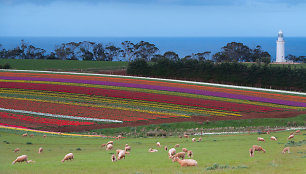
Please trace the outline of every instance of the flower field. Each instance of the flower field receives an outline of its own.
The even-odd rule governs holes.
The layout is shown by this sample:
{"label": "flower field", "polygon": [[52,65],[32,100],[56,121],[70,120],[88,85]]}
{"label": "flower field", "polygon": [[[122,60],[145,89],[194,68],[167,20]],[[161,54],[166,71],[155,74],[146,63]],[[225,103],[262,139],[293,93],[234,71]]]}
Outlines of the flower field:
{"label": "flower field", "polygon": [[44,72],[0,71],[0,124],[6,125],[12,125],[43,130],[64,131],[86,130],[109,127],[116,127],[187,121],[195,121],[202,122],[208,120],[243,119],[256,118],[281,117],[295,116],[306,112],[306,94],[293,94],[280,92],[270,91],[249,90],[232,87],[220,87],[216,85],[196,84],[185,82],[176,82],[159,79],[139,78],[116,76],[87,74]]}

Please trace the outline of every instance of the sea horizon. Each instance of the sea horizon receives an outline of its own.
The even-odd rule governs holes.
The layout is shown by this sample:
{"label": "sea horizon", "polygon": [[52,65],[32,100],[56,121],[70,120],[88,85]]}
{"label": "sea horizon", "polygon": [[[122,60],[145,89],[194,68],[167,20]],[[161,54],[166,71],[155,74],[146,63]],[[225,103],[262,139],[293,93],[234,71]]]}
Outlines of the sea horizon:
{"label": "sea horizon", "polygon": [[[21,40],[23,40],[29,44],[39,48],[45,49],[47,53],[54,51],[55,47],[63,43],[74,42],[88,41],[105,44],[112,44],[118,47],[120,47],[121,42],[126,41],[130,41],[134,43],[141,41],[146,41],[155,44],[158,49],[159,47],[159,54],[162,54],[167,51],[174,51],[182,58],[193,53],[197,53],[201,52],[210,51],[211,53],[210,57],[217,52],[221,50],[222,47],[231,42],[238,42],[242,43],[252,49],[253,49],[258,45],[262,46],[262,50],[269,52],[272,60],[275,60],[276,52],[276,43],[277,37],[270,37],[266,36],[260,37],[217,37],[213,36],[205,37],[90,37],[58,37],[46,36],[42,37],[38,36],[0,36],[0,44],[2,44],[2,47],[6,49],[10,49],[14,48],[19,45]],[[285,55],[291,54],[297,56],[306,56],[306,37],[285,37]]]}

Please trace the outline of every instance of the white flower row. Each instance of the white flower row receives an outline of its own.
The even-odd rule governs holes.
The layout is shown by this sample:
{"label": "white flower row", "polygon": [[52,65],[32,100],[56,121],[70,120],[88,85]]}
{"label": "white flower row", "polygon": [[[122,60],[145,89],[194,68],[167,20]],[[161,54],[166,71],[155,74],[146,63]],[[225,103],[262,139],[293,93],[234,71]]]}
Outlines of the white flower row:
{"label": "white flower row", "polygon": [[14,112],[19,113],[28,114],[39,115],[49,117],[60,118],[64,118],[78,120],[82,120],[102,122],[108,122],[119,123],[123,123],[123,121],[116,120],[104,119],[91,118],[85,117],[77,117],[73,116],[61,115],[45,113],[36,112],[21,110],[8,109],[4,108],[0,108],[0,111]]}
{"label": "white flower row", "polygon": [[287,91],[283,90],[279,90],[260,88],[250,87],[242,86],[228,85],[212,83],[198,82],[189,81],[177,80],[170,79],[152,78],[147,77],[127,76],[117,75],[101,74],[85,73],[65,72],[46,71],[26,70],[18,70],[4,69],[0,69],[0,71],[4,71],[21,72],[25,72],[44,73],[63,74],[79,75],[96,76],[116,77],[128,78],[141,79],[156,80],[163,81],[176,82],[183,83],[196,84],[200,85],[213,86],[229,88],[243,89],[259,91],[263,91],[279,93],[291,94],[300,95],[305,95],[306,97],[306,93],[301,92]]}

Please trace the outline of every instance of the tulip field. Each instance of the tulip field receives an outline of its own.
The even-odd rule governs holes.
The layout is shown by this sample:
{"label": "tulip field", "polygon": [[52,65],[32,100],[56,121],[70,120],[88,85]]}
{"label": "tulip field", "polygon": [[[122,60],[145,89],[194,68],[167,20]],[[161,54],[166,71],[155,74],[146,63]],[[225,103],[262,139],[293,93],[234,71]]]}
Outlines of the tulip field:
{"label": "tulip field", "polygon": [[10,71],[0,70],[0,125],[13,126],[18,126],[43,130],[61,131],[66,132],[116,127],[144,125],[152,124],[189,121],[203,122],[209,120],[230,120],[256,118],[293,117],[306,112],[306,93],[296,93],[268,90],[247,89],[235,87],[225,87],[212,84],[198,83],[160,79],[96,74],[37,71]]}

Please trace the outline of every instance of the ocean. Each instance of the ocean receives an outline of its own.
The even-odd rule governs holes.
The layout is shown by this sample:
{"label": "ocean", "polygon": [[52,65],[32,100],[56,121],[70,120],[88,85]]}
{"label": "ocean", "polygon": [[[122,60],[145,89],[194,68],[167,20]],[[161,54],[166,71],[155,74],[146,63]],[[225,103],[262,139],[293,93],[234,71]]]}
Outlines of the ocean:
{"label": "ocean", "polygon": [[[275,37],[0,37],[0,43],[3,47],[7,49],[11,49],[19,45],[22,39],[28,43],[33,45],[37,47],[45,49],[48,53],[54,50],[56,45],[60,45],[62,43],[88,41],[105,44],[113,44],[116,46],[120,46],[120,43],[127,40],[136,43],[143,40],[154,44],[160,49],[159,53],[162,54],[167,51],[173,51],[177,53],[182,58],[193,53],[203,52],[207,51],[211,51],[213,53],[211,55],[221,50],[221,48],[230,42],[240,42],[248,46],[249,48],[254,49],[257,45],[261,46],[263,50],[269,52],[272,57],[272,60],[275,60],[276,54],[276,44],[277,36]],[[284,37],[285,43],[285,55],[291,54],[297,56],[306,56],[306,37]]]}

